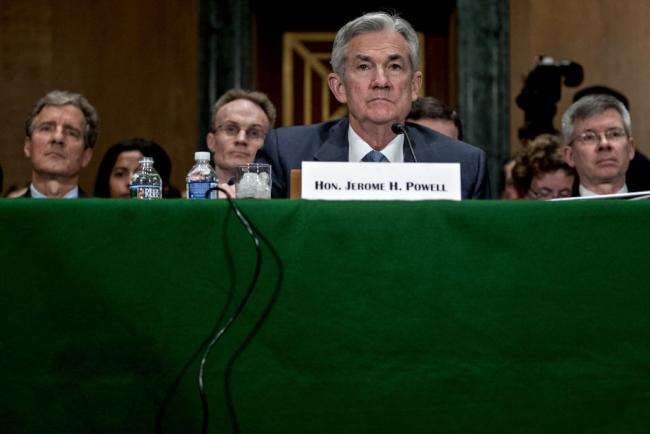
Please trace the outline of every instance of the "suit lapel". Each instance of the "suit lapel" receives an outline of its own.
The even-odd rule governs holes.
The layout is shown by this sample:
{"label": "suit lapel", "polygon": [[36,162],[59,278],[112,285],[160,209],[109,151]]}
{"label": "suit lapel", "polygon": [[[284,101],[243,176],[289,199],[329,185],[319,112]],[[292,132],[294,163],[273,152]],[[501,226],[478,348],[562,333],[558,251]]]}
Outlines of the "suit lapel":
{"label": "suit lapel", "polygon": [[[415,127],[412,127],[407,124],[406,129],[411,139],[414,152],[420,162],[427,162],[438,161],[439,157],[437,148],[438,140],[433,134],[429,135],[425,135]],[[414,161],[410,151],[408,148],[408,144],[405,136],[403,145],[404,159],[405,162],[412,162]]]}
{"label": "suit lapel", "polygon": [[[418,156],[419,161],[427,161],[421,153],[425,152],[426,145],[418,146],[423,141],[417,129],[411,127],[406,124],[406,130],[408,133],[412,143],[414,153]],[[407,138],[404,136],[403,147],[404,162],[414,162],[414,160],[408,145]]]}
{"label": "suit lapel", "polygon": [[343,118],[326,132],[326,137],[322,144],[314,156],[314,160],[319,161],[349,161],[349,153],[348,130],[349,123],[347,118]]}
{"label": "suit lapel", "polygon": [[[322,144],[314,156],[314,161],[349,161],[349,152],[348,131],[349,123],[348,118],[343,118],[324,133],[326,136]],[[425,137],[415,128],[407,125],[406,128],[412,141],[413,148],[420,161],[429,161],[435,153],[435,141],[429,137]],[[403,148],[404,162],[414,162],[405,137],[404,139]]]}

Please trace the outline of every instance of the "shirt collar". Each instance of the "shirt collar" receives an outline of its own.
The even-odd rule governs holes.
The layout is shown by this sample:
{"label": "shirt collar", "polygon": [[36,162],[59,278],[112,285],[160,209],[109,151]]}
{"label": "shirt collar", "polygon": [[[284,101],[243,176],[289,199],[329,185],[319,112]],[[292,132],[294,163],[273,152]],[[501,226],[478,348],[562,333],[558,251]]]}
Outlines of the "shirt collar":
{"label": "shirt collar", "polygon": [[[349,153],[349,162],[360,162],[373,148],[356,133],[350,125],[348,131]],[[404,138],[403,134],[399,134],[382,149],[381,152],[390,162],[404,162],[403,147]]]}
{"label": "shirt collar", "polygon": [[[580,184],[579,187],[579,195],[582,196],[595,196],[600,195],[588,189],[582,184]],[[622,188],[614,194],[619,194],[628,193],[628,188],[626,184],[624,184]]]}
{"label": "shirt collar", "polygon": [[[32,198],[46,198],[49,197],[42,193],[34,187],[34,185],[30,183],[30,193]],[[79,196],[79,191],[78,186],[75,186],[74,188],[64,195],[64,199],[78,198]]]}

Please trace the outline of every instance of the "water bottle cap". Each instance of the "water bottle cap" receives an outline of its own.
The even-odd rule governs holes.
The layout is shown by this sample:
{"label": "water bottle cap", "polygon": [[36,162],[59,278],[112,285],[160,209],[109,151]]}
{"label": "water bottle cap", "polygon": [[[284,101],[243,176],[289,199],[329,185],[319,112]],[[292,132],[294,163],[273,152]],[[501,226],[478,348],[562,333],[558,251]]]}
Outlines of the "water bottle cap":
{"label": "water bottle cap", "polygon": [[151,157],[143,157],[139,160],[139,164],[149,163],[153,164],[153,158]]}
{"label": "water bottle cap", "polygon": [[210,160],[210,152],[202,151],[198,151],[196,152],[195,153],[195,161],[202,160]]}

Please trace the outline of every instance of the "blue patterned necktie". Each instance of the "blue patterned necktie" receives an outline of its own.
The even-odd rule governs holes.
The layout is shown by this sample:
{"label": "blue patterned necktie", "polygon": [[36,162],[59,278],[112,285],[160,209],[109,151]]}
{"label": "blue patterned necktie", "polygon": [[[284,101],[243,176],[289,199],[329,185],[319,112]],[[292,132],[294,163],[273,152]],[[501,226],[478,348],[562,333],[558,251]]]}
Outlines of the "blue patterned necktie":
{"label": "blue patterned necktie", "polygon": [[372,150],[367,154],[363,157],[362,161],[367,162],[389,162],[385,155],[378,151],[374,150]]}

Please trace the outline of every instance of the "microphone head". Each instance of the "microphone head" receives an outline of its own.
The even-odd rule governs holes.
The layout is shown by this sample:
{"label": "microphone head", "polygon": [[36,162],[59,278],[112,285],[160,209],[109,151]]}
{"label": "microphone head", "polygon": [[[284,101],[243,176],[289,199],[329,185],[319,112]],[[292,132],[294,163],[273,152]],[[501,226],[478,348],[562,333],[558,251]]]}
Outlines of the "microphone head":
{"label": "microphone head", "polygon": [[391,126],[391,130],[396,134],[402,134],[404,131],[404,126],[400,123],[393,123]]}

